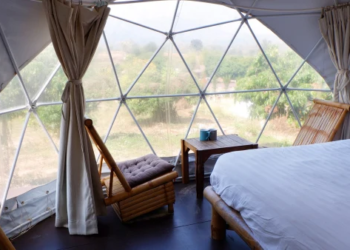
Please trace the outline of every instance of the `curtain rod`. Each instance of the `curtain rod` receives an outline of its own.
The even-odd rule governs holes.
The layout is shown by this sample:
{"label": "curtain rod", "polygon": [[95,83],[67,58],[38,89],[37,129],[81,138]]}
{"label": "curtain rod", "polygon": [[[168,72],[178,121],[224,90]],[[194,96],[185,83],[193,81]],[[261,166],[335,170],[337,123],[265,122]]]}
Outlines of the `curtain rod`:
{"label": "curtain rod", "polygon": [[[200,2],[204,2],[208,3],[224,5],[228,7],[232,7],[242,9],[248,9],[256,11],[269,12],[279,12],[292,13],[313,12],[317,11],[321,12],[322,8],[318,8],[298,9],[275,9],[261,8],[246,6],[233,5],[222,2],[204,1],[198,1]],[[122,1],[110,2],[106,1],[109,5],[128,4],[144,2],[163,1],[161,0],[132,0],[130,1]],[[93,2],[76,1],[72,1],[73,3],[78,4],[80,3],[85,6],[90,6],[97,5],[99,1]],[[32,0],[30,1],[42,3],[42,0]]]}
{"label": "curtain rod", "polygon": [[[65,0],[65,2],[71,2],[71,3],[79,5],[79,4],[85,6],[94,6],[98,5],[97,6],[102,4],[104,5],[108,3],[109,4],[113,4],[112,2],[104,1],[98,1],[98,0],[94,2],[89,2],[69,0]],[[29,1],[40,3],[42,3],[43,0],[31,0]]]}
{"label": "curtain rod", "polygon": [[350,2],[346,2],[348,3],[343,3],[335,5],[325,7],[321,10],[328,11],[334,9],[341,8],[345,7],[350,6]]}

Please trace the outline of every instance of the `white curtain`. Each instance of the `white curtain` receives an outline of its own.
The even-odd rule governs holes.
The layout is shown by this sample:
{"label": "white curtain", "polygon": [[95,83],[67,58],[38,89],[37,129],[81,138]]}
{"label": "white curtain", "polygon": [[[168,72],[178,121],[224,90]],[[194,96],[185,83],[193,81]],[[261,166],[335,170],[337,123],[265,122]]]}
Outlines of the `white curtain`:
{"label": "white curtain", "polygon": [[97,222],[97,216],[107,213],[103,200],[103,195],[96,162],[91,143],[84,127],[85,102],[82,79],[91,61],[103,31],[110,9],[105,6],[92,8],[87,8],[80,5],[73,5],[62,0],[43,0],[52,42],[63,69],[69,80],[66,85],[62,97],[63,104],[62,111],[60,144],[59,165],[57,181],[56,204],[56,227],[68,227],[70,234],[88,235],[98,233]]}
{"label": "white curtain", "polygon": [[[349,69],[350,63],[350,7],[348,4],[337,7],[330,7],[323,9],[321,18],[319,21],[320,29],[324,39],[327,43],[331,59],[337,69],[337,73],[335,77],[334,88],[334,101],[350,104],[350,73]],[[341,139],[350,139],[350,115],[348,114],[343,124],[341,132]]]}

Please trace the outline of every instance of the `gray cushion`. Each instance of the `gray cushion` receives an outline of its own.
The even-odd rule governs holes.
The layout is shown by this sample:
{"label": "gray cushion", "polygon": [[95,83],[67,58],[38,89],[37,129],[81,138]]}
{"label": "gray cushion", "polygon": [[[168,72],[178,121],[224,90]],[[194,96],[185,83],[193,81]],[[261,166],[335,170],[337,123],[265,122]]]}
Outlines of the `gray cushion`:
{"label": "gray cushion", "polygon": [[174,167],[174,166],[156,156],[152,154],[150,154],[135,159],[117,163],[118,167],[122,172],[131,187],[134,187],[141,184],[151,180],[164,174],[171,171]]}

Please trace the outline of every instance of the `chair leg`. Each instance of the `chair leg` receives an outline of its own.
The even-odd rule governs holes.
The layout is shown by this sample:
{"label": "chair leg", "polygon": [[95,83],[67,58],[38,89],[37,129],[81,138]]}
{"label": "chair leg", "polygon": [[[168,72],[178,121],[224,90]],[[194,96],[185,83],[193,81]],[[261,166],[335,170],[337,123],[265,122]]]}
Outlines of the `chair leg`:
{"label": "chair leg", "polygon": [[168,204],[168,212],[170,213],[174,213],[174,209],[173,204]]}
{"label": "chair leg", "polygon": [[211,229],[211,235],[212,239],[217,240],[224,240],[226,236],[226,223],[224,219],[217,213],[213,207],[212,208],[212,212]]}

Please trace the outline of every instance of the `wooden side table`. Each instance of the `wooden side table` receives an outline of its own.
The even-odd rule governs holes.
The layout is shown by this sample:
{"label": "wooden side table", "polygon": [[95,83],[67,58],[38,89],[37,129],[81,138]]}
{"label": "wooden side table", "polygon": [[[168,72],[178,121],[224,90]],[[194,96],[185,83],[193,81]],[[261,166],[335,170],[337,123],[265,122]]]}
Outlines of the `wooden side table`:
{"label": "wooden side table", "polygon": [[181,139],[182,163],[182,183],[188,183],[189,179],[189,173],[188,154],[189,150],[193,151],[195,155],[195,164],[196,184],[197,198],[203,198],[204,178],[204,163],[211,155],[216,154],[221,154],[236,151],[258,148],[258,144],[253,143],[246,140],[242,138],[237,135],[226,135],[222,136],[218,136],[217,141],[200,141],[199,138],[185,139]]}

